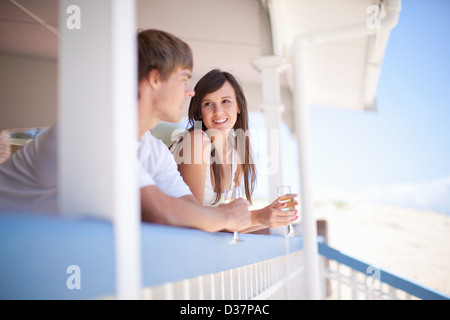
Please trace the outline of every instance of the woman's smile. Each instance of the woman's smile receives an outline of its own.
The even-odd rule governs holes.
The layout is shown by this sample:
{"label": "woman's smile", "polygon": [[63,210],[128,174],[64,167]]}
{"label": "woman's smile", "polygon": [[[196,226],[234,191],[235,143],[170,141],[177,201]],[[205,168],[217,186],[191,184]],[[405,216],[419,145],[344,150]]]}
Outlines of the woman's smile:
{"label": "woman's smile", "polygon": [[225,124],[228,120],[228,118],[221,118],[217,119],[213,119],[212,122],[217,125],[221,125]]}

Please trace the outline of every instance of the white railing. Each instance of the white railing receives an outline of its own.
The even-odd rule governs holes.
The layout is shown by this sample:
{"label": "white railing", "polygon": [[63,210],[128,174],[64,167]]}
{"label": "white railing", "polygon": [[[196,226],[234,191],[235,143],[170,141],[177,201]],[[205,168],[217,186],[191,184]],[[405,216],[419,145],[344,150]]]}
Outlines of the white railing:
{"label": "white railing", "polygon": [[[230,244],[232,233],[209,233],[197,230],[143,223],[141,227],[141,256],[142,274],[141,299],[243,299],[304,299],[302,237],[286,238],[280,235],[263,235],[241,234],[242,242]],[[106,220],[86,219],[70,219],[52,216],[15,215],[0,215],[0,259],[2,266],[0,273],[0,299],[117,299],[117,285],[115,277],[114,233],[112,224]]]}
{"label": "white railing", "polygon": [[[301,236],[289,238],[279,235],[262,235],[242,234],[243,243],[230,244],[232,233],[209,233],[197,230],[143,223],[141,227],[141,249],[143,277],[140,299],[232,300],[297,299],[306,299],[304,263],[304,255]],[[115,275],[114,233],[112,224],[108,221],[89,219],[68,219],[58,217],[14,214],[10,215],[0,215],[0,299],[88,299],[117,298],[117,287]],[[321,278],[323,297],[335,299],[450,299],[446,295],[407,280],[342,253],[319,241],[319,253],[322,257]]]}
{"label": "white railing", "polygon": [[[141,298],[148,299],[229,300],[296,299],[305,299],[303,272],[304,261],[302,246],[302,240],[300,236],[289,238],[279,235],[263,235],[243,234],[239,235],[243,241],[236,244],[229,244],[233,234],[225,233],[216,233],[212,234],[196,230],[153,225],[143,227],[143,259],[144,287]],[[164,255],[150,248],[150,244],[156,242],[164,246],[170,254]],[[146,232],[147,227],[151,227],[151,232]],[[156,266],[153,262],[158,261]]]}
{"label": "white railing", "polygon": [[398,276],[345,254],[324,244],[319,242],[319,252],[322,256],[321,262],[324,276],[327,280],[326,290],[328,299],[351,300],[406,300],[415,299],[448,300],[450,297],[446,295]]}
{"label": "white railing", "polygon": [[179,300],[272,300],[280,299],[285,300],[304,298],[303,271],[303,256],[301,251],[297,252],[237,268],[227,270],[207,275],[203,275],[190,279],[186,279],[176,282],[171,282],[155,287],[145,288],[142,293],[142,299],[170,300],[174,299]]}
{"label": "white railing", "polygon": [[328,265],[325,269],[325,276],[328,280],[328,299],[337,300],[404,300],[419,299],[402,290],[397,289],[367,274],[359,272],[343,264],[341,264],[335,261],[329,261]]}

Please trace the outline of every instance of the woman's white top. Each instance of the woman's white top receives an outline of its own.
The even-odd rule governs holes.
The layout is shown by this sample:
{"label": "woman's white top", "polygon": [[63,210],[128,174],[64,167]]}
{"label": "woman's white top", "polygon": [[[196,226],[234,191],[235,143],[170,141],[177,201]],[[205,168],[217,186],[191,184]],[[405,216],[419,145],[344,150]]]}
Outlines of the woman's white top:
{"label": "woman's white top", "polygon": [[[214,190],[212,185],[211,174],[211,165],[209,160],[206,168],[205,185],[204,189],[203,206],[217,206],[225,202],[224,193],[222,193],[220,198],[217,203],[213,204],[216,198],[217,193]],[[235,179],[237,168],[237,161],[235,149],[233,147],[232,156],[232,164],[231,187],[235,187]]]}

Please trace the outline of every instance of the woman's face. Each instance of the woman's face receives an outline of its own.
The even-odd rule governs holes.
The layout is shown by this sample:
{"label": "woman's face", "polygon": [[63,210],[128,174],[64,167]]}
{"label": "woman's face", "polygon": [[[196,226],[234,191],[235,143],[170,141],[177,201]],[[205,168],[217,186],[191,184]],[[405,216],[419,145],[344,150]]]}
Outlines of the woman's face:
{"label": "woman's face", "polygon": [[237,117],[240,112],[237,102],[234,89],[228,81],[225,81],[222,87],[216,91],[205,95],[201,102],[201,111],[203,123],[207,129],[216,129],[222,131],[232,129],[236,123]]}

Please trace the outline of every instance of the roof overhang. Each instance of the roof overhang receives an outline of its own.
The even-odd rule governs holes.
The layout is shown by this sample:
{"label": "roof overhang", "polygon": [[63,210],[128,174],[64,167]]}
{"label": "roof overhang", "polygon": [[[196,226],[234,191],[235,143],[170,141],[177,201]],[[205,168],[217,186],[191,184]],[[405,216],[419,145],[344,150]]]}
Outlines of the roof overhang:
{"label": "roof overhang", "polygon": [[[376,110],[376,92],[383,59],[390,32],[397,23],[401,6],[400,0],[343,0],[339,1],[331,0],[267,0],[266,4],[269,9],[272,31],[274,54],[289,59],[300,52],[306,60],[306,78],[309,104],[364,110]],[[292,76],[288,80],[292,85]]]}

